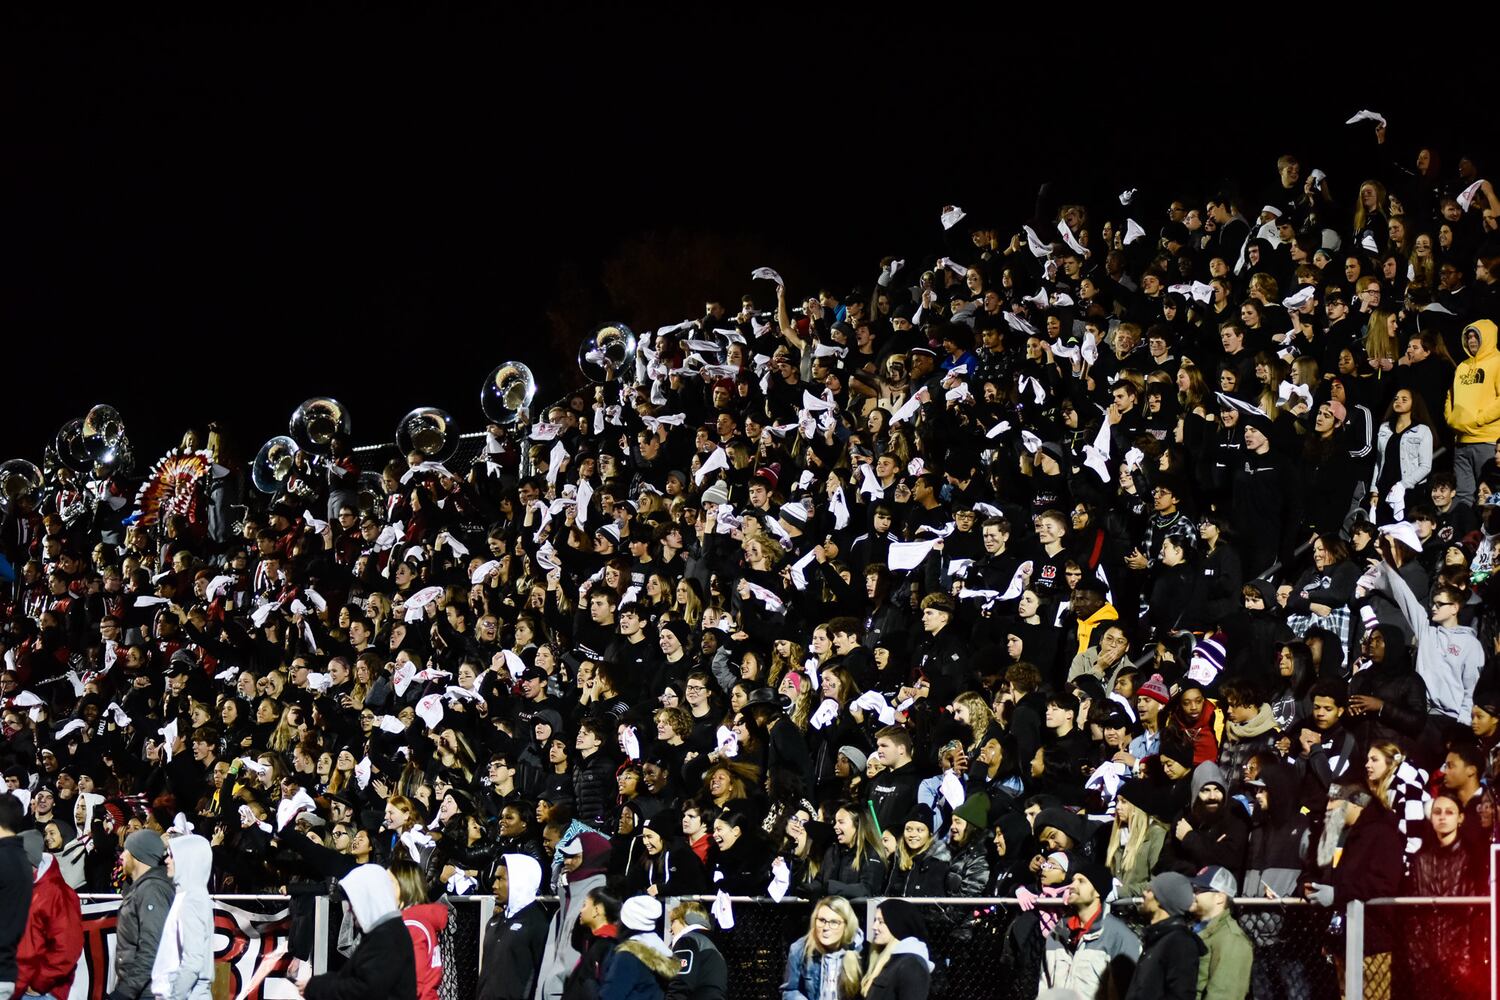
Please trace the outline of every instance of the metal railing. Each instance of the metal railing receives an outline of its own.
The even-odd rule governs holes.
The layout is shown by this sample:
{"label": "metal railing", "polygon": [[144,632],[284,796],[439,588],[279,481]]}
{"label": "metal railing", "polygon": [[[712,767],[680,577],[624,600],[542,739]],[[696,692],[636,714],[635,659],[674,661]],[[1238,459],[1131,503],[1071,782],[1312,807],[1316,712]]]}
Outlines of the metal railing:
{"label": "metal railing", "polygon": [[[1492,957],[1495,910],[1490,896],[1398,897],[1349,902],[1343,909],[1321,907],[1302,899],[1235,898],[1235,916],[1256,947],[1252,998],[1410,996],[1418,989],[1444,992],[1453,997],[1487,995],[1495,971]],[[1015,923],[1025,913],[1017,897],[936,897],[905,900],[926,910],[931,957],[935,964],[933,997],[960,999],[1004,997],[1000,982],[1016,996],[1035,990],[1013,984],[1017,970],[1005,949]],[[713,936],[732,970],[729,1000],[751,1000],[774,994],[784,976],[788,946],[805,933],[815,900],[788,897],[778,902],[767,897],[730,896],[736,922],[731,930],[716,929]],[[498,905],[493,895],[444,897],[455,909],[440,941],[445,960],[440,1000],[474,1000],[484,956],[484,932]],[[327,893],[313,897],[313,972],[322,974],[330,969],[330,943],[337,943],[339,924]],[[1378,914],[1398,952],[1366,966],[1371,917]],[[1111,899],[1110,911],[1138,932],[1145,926],[1139,897]],[[227,903],[292,904],[289,894],[225,894],[212,897]],[[716,895],[665,898],[660,933],[671,941],[668,916],[675,902],[692,900],[711,908]],[[866,933],[884,897],[872,897],[854,904]],[[1068,907],[1063,899],[1037,899],[1028,908],[1053,913]],[[81,901],[96,902],[120,899],[119,895],[82,893]],[[1329,934],[1329,923],[1342,913],[1342,942]],[[539,901],[555,913],[557,898],[539,897]],[[1432,962],[1439,963],[1436,983],[1425,971]]]}

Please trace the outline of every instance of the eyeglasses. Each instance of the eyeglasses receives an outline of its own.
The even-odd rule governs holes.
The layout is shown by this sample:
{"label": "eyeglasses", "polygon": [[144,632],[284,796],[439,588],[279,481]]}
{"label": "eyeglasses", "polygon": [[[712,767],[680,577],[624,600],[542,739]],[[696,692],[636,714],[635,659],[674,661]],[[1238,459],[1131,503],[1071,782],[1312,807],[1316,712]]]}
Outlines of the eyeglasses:
{"label": "eyeglasses", "polygon": [[845,925],[844,919],[840,918],[835,918],[819,917],[815,919],[818,926],[827,927],[841,927]]}
{"label": "eyeglasses", "polygon": [[1449,607],[1458,606],[1457,602],[1447,601],[1440,601],[1434,600],[1432,603],[1433,607]]}

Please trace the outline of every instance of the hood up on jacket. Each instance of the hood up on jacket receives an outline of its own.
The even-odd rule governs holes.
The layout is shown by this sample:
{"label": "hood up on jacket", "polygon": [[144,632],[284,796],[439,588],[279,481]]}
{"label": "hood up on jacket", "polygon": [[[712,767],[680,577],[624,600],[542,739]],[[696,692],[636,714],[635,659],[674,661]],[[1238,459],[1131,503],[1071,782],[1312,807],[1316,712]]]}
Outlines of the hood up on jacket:
{"label": "hood up on jacket", "polygon": [[[1492,320],[1477,320],[1466,327],[1462,341],[1466,355],[1477,360],[1483,360],[1496,353],[1497,349],[1497,326]],[[1478,351],[1470,351],[1467,342],[1467,333],[1470,329],[1474,330],[1478,335]]]}
{"label": "hood up on jacket", "polygon": [[657,978],[661,980],[668,980],[677,975],[681,968],[681,962],[671,951],[656,931],[635,933],[619,945],[617,951],[632,955]]}
{"label": "hood up on jacket", "polygon": [[198,835],[190,834],[172,837],[166,847],[173,860],[175,873],[173,880],[179,895],[195,892],[207,894],[213,861],[212,848],[208,840]]}
{"label": "hood up on jacket", "polygon": [[1396,674],[1406,674],[1412,672],[1411,650],[1406,644],[1406,636],[1395,625],[1376,625],[1375,629],[1385,641],[1385,656],[1376,666],[1387,673]]}
{"label": "hood up on jacket", "polygon": [[1278,830],[1288,828],[1298,813],[1300,806],[1298,794],[1298,775],[1290,766],[1278,762],[1263,764],[1260,773],[1260,779],[1265,785],[1268,809],[1261,816],[1261,825]]}
{"label": "hood up on jacket", "polygon": [[97,808],[104,802],[105,798],[102,794],[87,792],[78,792],[77,797],[78,801],[84,806],[85,812],[84,822],[76,825],[77,832],[80,837],[90,833],[92,829],[92,824]]}
{"label": "hood up on jacket", "polygon": [[395,887],[386,869],[378,865],[367,863],[356,867],[341,879],[340,883],[361,930],[367,932],[380,923],[398,914]]}
{"label": "hood up on jacket", "polygon": [[1202,789],[1206,786],[1211,784],[1218,785],[1227,795],[1229,784],[1223,771],[1215,761],[1204,761],[1194,769],[1190,785],[1192,800],[1196,801]]}
{"label": "hood up on jacket", "polygon": [[567,875],[569,883],[575,883],[589,877],[606,873],[610,859],[612,848],[611,842],[599,833],[588,831],[578,835],[577,839],[582,849],[582,861],[579,867]]}
{"label": "hood up on jacket", "polygon": [[536,900],[542,877],[542,871],[538,861],[527,855],[511,853],[503,856],[508,878],[508,897],[505,912],[506,917],[510,917]]}

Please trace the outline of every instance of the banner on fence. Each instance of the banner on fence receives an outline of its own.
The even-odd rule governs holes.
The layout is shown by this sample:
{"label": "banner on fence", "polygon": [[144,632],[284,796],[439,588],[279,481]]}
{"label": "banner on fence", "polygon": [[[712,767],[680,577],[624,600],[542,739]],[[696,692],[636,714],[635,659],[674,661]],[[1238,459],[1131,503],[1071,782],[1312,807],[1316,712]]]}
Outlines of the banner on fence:
{"label": "banner on fence", "polygon": [[[296,1000],[300,996],[293,982],[284,974],[291,957],[285,953],[290,926],[290,913],[286,907],[271,913],[254,913],[216,900],[214,907],[214,951],[217,973],[214,986],[214,1000]],[[82,909],[83,951],[68,1000],[102,1000],[113,989],[116,928],[120,900],[83,903]],[[271,959],[268,974],[257,984],[256,975],[265,959]]]}

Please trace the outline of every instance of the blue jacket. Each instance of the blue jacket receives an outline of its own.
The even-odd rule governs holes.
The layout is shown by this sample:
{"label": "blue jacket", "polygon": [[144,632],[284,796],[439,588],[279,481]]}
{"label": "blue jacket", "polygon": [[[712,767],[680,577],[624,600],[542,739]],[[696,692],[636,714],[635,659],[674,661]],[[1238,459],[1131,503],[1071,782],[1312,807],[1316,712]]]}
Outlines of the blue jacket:
{"label": "blue jacket", "polygon": [[665,984],[677,974],[680,962],[668,949],[659,936],[653,932],[639,933],[624,941],[612,952],[605,965],[603,982],[599,994],[599,1000],[662,1000],[665,994]]}
{"label": "blue jacket", "polygon": [[807,953],[808,938],[804,935],[793,943],[789,952],[784,981],[780,988],[782,1000],[816,1000],[820,997],[825,965],[841,966],[844,951],[825,953],[820,961],[809,961]]}

